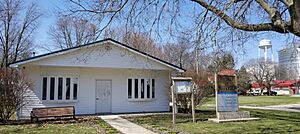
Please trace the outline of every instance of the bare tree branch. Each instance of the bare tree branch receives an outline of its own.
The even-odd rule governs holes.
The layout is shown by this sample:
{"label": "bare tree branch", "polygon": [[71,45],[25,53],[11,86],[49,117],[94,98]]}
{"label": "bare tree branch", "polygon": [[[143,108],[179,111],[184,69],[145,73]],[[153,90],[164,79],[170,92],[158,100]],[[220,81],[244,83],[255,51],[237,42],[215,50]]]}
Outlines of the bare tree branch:
{"label": "bare tree branch", "polygon": [[55,26],[51,27],[48,33],[53,41],[56,43],[55,47],[62,49],[68,48],[85,44],[91,42],[95,41],[97,39],[96,34],[96,32],[98,29],[96,25],[84,19],[76,18],[78,17],[66,16],[58,16],[57,19]]}
{"label": "bare tree branch", "polygon": [[239,22],[235,20],[229,16],[223,11],[220,10],[215,7],[208,4],[203,0],[191,0],[199,4],[215,14],[221,18],[229,25],[235,28],[246,31],[276,31],[280,33],[287,33],[289,32],[285,30],[274,26],[273,23],[269,23],[255,24],[244,24]]}
{"label": "bare tree branch", "polygon": [[0,5],[4,5],[0,7],[1,12],[0,13],[0,47],[1,67],[6,67],[11,62],[15,61],[19,59],[28,57],[32,48],[33,48],[32,41],[32,36],[37,27],[37,23],[42,14],[38,10],[36,3],[26,3],[22,0],[10,1],[12,0],[0,0]]}

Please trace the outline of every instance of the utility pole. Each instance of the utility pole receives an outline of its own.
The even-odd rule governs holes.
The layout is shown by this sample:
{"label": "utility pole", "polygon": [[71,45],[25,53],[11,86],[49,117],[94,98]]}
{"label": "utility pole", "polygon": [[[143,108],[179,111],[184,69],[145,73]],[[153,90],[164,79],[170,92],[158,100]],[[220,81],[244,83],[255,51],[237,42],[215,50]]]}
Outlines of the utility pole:
{"label": "utility pole", "polygon": [[199,72],[199,61],[198,54],[199,48],[197,43],[196,52],[196,73],[198,76]]}
{"label": "utility pole", "polygon": [[198,77],[199,73],[199,59],[198,55],[199,51],[198,53],[199,49],[199,46],[200,42],[201,34],[198,30],[196,33],[195,48],[196,51],[195,52],[196,57],[195,55],[196,61],[195,60],[196,64],[195,63],[196,67],[196,73]]}

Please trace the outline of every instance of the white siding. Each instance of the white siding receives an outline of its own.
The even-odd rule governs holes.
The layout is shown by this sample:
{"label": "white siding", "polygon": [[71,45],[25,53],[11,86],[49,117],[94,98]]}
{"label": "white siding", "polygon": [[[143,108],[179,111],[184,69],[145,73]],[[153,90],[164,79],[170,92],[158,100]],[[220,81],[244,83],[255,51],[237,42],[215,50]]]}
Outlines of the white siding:
{"label": "white siding", "polygon": [[[169,110],[168,90],[169,92],[169,71],[152,71],[148,70],[126,69],[85,68],[73,67],[56,67],[34,66],[26,66],[24,71],[28,76],[34,83],[34,87],[30,95],[29,100],[27,105],[19,111],[19,117],[24,118],[30,116],[30,112],[32,108],[37,107],[42,107],[63,106],[74,105],[76,110],[76,114],[95,114],[95,85],[96,79],[106,79],[112,80],[112,113],[140,112],[165,111]],[[41,100],[41,84],[42,76],[46,75],[53,76],[59,76],[63,75],[70,76],[79,76],[78,102],[68,103],[55,103]],[[156,88],[155,93],[155,100],[141,102],[139,101],[131,101],[127,99],[127,78],[130,77],[135,78],[135,77],[139,78],[143,77],[148,78],[155,78],[155,84]]]}
{"label": "white siding", "polygon": [[82,48],[79,50],[74,51],[60,55],[55,56],[51,57],[41,60],[35,61],[29,64],[47,66],[53,66],[76,67],[91,67],[114,68],[125,68],[140,69],[163,70],[170,70],[170,68],[160,63],[156,62],[149,58],[144,57],[135,53],[133,53],[126,49],[107,43],[108,44],[92,46],[87,48]]}

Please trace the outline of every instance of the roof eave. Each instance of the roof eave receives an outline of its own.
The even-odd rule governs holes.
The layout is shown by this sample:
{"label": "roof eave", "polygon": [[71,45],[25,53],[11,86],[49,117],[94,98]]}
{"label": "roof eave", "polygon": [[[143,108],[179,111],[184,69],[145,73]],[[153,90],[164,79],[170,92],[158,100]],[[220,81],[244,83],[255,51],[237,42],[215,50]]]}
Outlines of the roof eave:
{"label": "roof eave", "polygon": [[102,40],[79,46],[72,48],[61,50],[45,54],[39,55],[35,57],[14,62],[9,64],[9,67],[16,68],[17,68],[21,65],[31,62],[39,60],[52,56],[63,54],[68,52],[77,50],[83,47],[88,47],[91,45],[96,45],[94,44],[99,43],[103,44],[109,42],[129,50],[135,53],[145,57],[148,58],[150,58],[156,62],[157,62],[175,70],[181,73],[186,71],[186,70],[177,66],[167,62],[163,60],[148,54],[144,52],[142,52],[136,49],[124,44],[109,38]]}

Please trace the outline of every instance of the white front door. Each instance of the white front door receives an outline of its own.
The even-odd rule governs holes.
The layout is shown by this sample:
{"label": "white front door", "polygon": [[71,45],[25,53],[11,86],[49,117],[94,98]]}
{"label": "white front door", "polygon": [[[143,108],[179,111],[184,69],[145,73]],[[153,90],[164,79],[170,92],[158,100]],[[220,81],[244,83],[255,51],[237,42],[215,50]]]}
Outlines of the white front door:
{"label": "white front door", "polygon": [[96,94],[95,98],[96,102],[96,113],[111,113],[111,80],[96,80]]}

